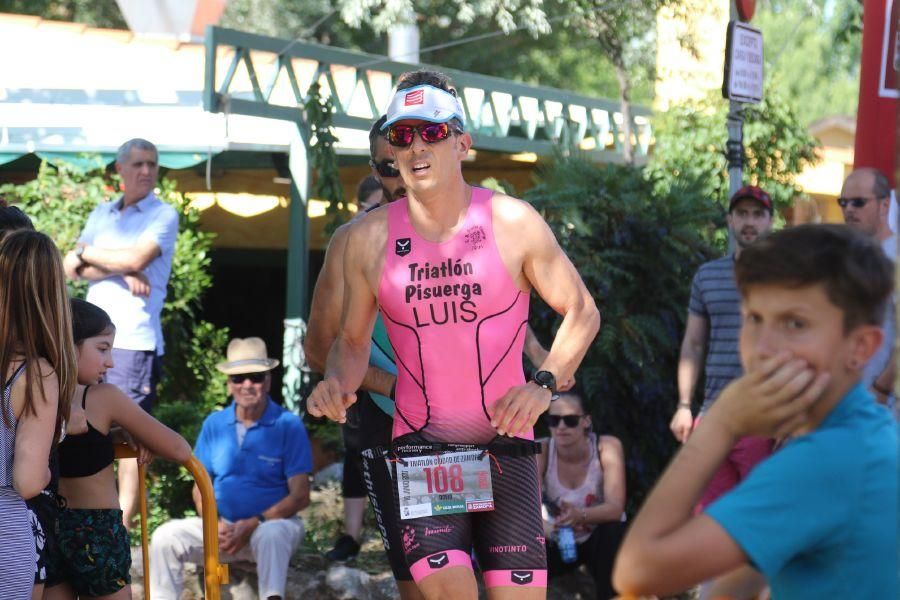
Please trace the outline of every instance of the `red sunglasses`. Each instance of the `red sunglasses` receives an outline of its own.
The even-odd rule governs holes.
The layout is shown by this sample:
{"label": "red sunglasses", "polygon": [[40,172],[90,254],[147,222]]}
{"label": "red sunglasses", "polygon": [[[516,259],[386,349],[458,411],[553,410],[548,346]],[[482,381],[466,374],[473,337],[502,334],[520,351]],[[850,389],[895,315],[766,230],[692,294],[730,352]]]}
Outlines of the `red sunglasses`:
{"label": "red sunglasses", "polygon": [[[449,137],[454,130],[447,122],[443,123],[428,123],[417,126],[405,125],[391,125],[388,131],[387,138],[388,142],[393,146],[398,147],[407,147],[411,145],[417,132],[423,141],[430,144],[445,140]],[[461,133],[461,130],[455,129],[456,133]]]}

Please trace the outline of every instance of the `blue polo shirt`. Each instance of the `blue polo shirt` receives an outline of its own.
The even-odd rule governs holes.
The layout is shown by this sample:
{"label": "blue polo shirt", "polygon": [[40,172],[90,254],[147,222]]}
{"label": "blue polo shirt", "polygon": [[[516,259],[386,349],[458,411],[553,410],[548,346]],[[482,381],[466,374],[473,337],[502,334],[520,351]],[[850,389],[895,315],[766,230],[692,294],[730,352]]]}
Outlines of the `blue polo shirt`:
{"label": "blue polo shirt", "polygon": [[219,515],[231,521],[247,518],[265,511],[288,495],[287,479],[299,474],[310,473],[312,469],[311,448],[304,425],[298,416],[286,410],[268,398],[267,407],[261,419],[247,431],[242,445],[238,445],[236,426],[237,422],[234,401],[222,410],[210,415],[205,419],[195,447],[195,454],[207,470],[212,479]]}
{"label": "blue polo shirt", "polygon": [[876,599],[898,598],[898,426],[885,408],[877,404],[869,392],[858,383],[814,431],[793,440],[755,468],[744,481],[709,507],[705,513],[719,523],[748,556],[752,564],[767,577],[774,599],[816,600],[845,598]]}

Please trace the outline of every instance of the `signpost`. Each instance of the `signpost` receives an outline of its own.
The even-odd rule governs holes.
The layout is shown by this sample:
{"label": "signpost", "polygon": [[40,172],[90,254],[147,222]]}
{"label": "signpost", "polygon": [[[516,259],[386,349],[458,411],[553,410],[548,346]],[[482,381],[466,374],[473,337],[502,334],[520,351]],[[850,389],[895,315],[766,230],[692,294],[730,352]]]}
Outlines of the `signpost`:
{"label": "signpost", "polygon": [[763,96],[763,41],[761,31],[737,19],[749,19],[754,14],[755,2],[751,0],[731,0],[731,19],[727,31],[725,65],[722,91],[723,97],[729,100],[729,111],[726,124],[729,136],[726,145],[726,153],[729,175],[729,199],[743,184],[743,103],[759,103]]}

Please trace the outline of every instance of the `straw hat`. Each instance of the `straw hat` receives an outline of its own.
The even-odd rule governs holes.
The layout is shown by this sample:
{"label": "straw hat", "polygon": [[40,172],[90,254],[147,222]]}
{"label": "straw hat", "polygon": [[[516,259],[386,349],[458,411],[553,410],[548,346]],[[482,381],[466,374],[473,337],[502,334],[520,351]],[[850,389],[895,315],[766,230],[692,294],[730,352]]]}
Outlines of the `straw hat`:
{"label": "straw hat", "polygon": [[234,338],[229,342],[226,353],[227,360],[216,365],[217,370],[228,375],[235,374],[252,373],[268,371],[279,365],[279,361],[268,357],[265,343],[260,337],[250,337],[248,338]]}

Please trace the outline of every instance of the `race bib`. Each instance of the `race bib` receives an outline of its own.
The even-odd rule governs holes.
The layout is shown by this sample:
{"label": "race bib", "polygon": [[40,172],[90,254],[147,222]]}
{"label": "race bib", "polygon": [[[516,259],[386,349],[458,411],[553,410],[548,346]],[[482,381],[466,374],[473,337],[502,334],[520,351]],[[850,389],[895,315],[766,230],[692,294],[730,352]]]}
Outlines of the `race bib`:
{"label": "race bib", "polygon": [[436,455],[424,455],[407,457],[401,462],[396,462],[396,483],[399,494],[399,505],[400,515],[403,520],[446,514],[489,511],[495,509],[491,481],[490,457],[482,450],[469,451],[453,452]]}

